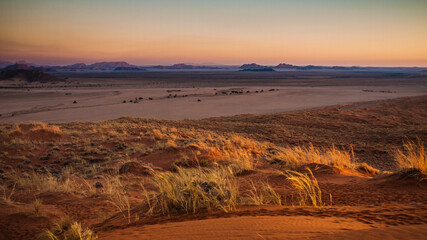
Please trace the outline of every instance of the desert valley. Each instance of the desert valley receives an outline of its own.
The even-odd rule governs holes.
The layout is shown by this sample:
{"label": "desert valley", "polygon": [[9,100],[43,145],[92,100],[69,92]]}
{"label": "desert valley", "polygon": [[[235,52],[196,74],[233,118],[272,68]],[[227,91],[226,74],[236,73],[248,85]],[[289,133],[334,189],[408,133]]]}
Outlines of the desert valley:
{"label": "desert valley", "polygon": [[427,240],[427,27],[427,0],[368,1],[310,0],[222,0],[212,1],[190,0],[93,0],[87,1],[16,0],[0,2],[0,240],[131,240],[136,239],[175,240],[308,240]]}

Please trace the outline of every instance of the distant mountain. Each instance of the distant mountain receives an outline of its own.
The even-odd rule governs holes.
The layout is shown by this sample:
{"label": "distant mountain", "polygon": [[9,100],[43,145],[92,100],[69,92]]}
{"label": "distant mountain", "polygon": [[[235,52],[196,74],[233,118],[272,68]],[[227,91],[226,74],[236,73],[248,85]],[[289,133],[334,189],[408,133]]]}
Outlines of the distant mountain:
{"label": "distant mountain", "polygon": [[114,70],[115,68],[122,67],[130,68],[132,67],[136,67],[136,66],[128,64],[128,63],[122,61],[120,62],[100,62],[89,65],[88,68],[91,70]]}
{"label": "distant mountain", "polygon": [[61,68],[67,69],[71,69],[75,70],[80,69],[86,69],[89,67],[86,64],[82,63],[75,63],[77,64],[68,65]]}
{"label": "distant mountain", "polygon": [[182,63],[178,63],[170,66],[157,65],[149,68],[157,69],[161,69],[180,70],[201,70],[205,69],[207,70],[211,69],[212,70],[217,69],[221,69],[220,67],[212,66],[208,66],[190,65]]}
{"label": "distant mountain", "polygon": [[146,69],[137,67],[117,67],[113,70],[116,71],[146,71]]}
{"label": "distant mountain", "polygon": [[289,64],[283,63],[281,63],[274,67],[274,68],[289,69],[294,69],[298,66],[296,66]]}
{"label": "distant mountain", "polygon": [[13,64],[13,62],[5,61],[0,61],[0,69],[1,69]]}
{"label": "distant mountain", "polygon": [[35,68],[26,64],[22,64],[16,63],[11,65],[5,67],[5,68],[2,69],[2,71],[13,70],[31,70]]}
{"label": "distant mountain", "polygon": [[56,67],[46,66],[42,66],[38,67],[32,66],[25,64],[20,63],[16,63],[16,64],[9,65],[2,69],[2,71],[13,70],[38,70],[44,72],[56,72]]}
{"label": "distant mountain", "polygon": [[266,66],[259,65],[255,63],[250,63],[252,64],[244,64],[238,68],[243,69],[260,69],[269,68]]}
{"label": "distant mountain", "polygon": [[238,68],[242,69],[239,71],[247,71],[264,72],[268,72],[275,71],[272,67],[259,65],[255,63],[250,63],[252,64],[244,64]]}
{"label": "distant mountain", "polygon": [[51,75],[35,69],[29,69],[31,70],[23,69],[8,69],[10,70],[1,71],[0,74],[0,80],[19,80],[29,82],[39,82],[43,83],[47,82],[51,82],[64,81]]}
{"label": "distant mountain", "polygon": [[264,67],[262,68],[249,68],[241,69],[240,71],[244,72],[245,71],[261,72],[272,72],[276,71],[272,68],[268,67]]}

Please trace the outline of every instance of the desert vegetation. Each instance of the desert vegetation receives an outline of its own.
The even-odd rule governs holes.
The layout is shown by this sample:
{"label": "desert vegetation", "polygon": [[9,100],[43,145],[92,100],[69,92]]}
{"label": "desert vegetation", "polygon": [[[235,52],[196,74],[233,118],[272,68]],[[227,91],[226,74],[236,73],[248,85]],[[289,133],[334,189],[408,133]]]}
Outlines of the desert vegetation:
{"label": "desert vegetation", "polygon": [[[230,214],[246,207],[297,207],[324,209],[347,204],[347,198],[339,187],[341,183],[329,184],[329,176],[341,179],[339,174],[346,174],[354,178],[375,180],[378,176],[384,179],[401,170],[416,169],[423,175],[426,170],[424,144],[422,138],[406,141],[402,146],[391,148],[389,159],[395,163],[394,171],[387,171],[371,166],[361,153],[359,144],[355,149],[353,145],[319,144],[315,141],[296,144],[282,144],[278,142],[239,132],[240,127],[236,126],[236,131],[217,131],[209,125],[202,126],[186,121],[171,121],[152,119],[121,118],[116,120],[100,122],[49,124],[35,122],[27,124],[0,124],[0,184],[0,203],[15,211],[27,208],[29,216],[51,218],[44,228],[43,239],[96,239],[96,232],[104,226],[130,226],[155,219],[219,213]],[[376,201],[366,196],[367,201]],[[64,220],[65,215],[73,216]],[[416,135],[408,139],[416,139]]]}

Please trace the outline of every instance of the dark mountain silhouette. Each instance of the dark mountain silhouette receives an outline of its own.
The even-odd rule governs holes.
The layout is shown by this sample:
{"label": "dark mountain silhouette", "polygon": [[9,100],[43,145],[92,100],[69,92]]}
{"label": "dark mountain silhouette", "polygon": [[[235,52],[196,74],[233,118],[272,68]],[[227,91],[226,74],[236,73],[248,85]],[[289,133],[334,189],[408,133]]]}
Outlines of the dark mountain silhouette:
{"label": "dark mountain silhouette", "polygon": [[125,67],[129,68],[132,67],[136,67],[136,66],[128,64],[128,63],[122,61],[120,62],[100,62],[89,65],[88,68],[92,70],[113,70],[118,67]]}
{"label": "dark mountain silhouette", "polygon": [[17,64],[14,64],[7,66],[6,67],[2,69],[2,71],[13,70],[30,70],[35,69],[35,68],[26,64],[21,64],[15,63]]}
{"label": "dark mountain silhouette", "polygon": [[244,64],[241,66],[240,67],[241,70],[239,71],[247,71],[264,72],[269,72],[276,71],[271,67],[259,65],[255,63],[250,63],[252,64]]}
{"label": "dark mountain silhouette", "polygon": [[163,69],[180,70],[186,70],[209,69],[221,69],[220,67],[212,66],[208,66],[190,65],[182,63],[178,63],[180,64],[176,64],[169,66],[157,65],[150,68],[159,69]]}
{"label": "dark mountain silhouette", "polygon": [[19,80],[29,82],[39,82],[43,83],[47,82],[51,82],[64,81],[56,77],[38,70],[34,69],[26,70],[28,69],[8,69],[10,70],[1,71],[0,74],[0,80]]}
{"label": "dark mountain silhouette", "polygon": [[288,69],[294,69],[298,66],[296,66],[289,64],[283,63],[278,64],[275,68]]}
{"label": "dark mountain silhouette", "polygon": [[146,71],[146,69],[137,67],[117,67],[113,70],[116,71]]}
{"label": "dark mountain silhouette", "polygon": [[240,71],[244,72],[245,71],[260,72],[272,72],[276,71],[272,68],[268,67],[263,67],[265,68],[260,68],[250,69],[252,68],[241,69]]}
{"label": "dark mountain silhouette", "polygon": [[250,63],[252,64],[244,64],[238,68],[243,69],[262,69],[268,67],[266,66],[259,65],[255,63]]}
{"label": "dark mountain silhouette", "polygon": [[0,69],[1,69],[13,64],[13,62],[5,61],[0,61]]}
{"label": "dark mountain silhouette", "polygon": [[68,69],[76,69],[74,70],[81,69],[85,69],[89,67],[86,64],[82,63],[75,63],[77,64],[68,65],[63,67],[63,68]]}

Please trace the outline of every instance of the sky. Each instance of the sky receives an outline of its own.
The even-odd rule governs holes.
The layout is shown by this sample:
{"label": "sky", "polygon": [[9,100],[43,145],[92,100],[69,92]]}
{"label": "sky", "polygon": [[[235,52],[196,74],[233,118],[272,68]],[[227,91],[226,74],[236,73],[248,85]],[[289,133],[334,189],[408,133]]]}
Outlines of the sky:
{"label": "sky", "polygon": [[264,0],[119,0],[16,0],[10,1],[0,0],[0,60],[18,61],[22,59],[41,64],[69,64],[79,62],[92,63],[98,61],[126,61],[133,64],[170,64],[177,63],[222,64],[236,65],[245,63],[276,64],[283,62],[298,65],[307,65],[410,66],[427,67],[427,0],[421,0]]}

